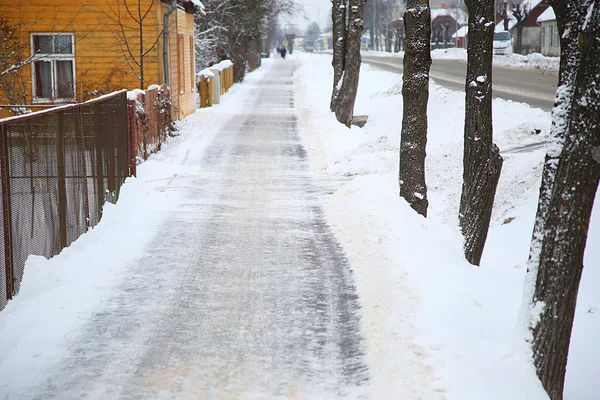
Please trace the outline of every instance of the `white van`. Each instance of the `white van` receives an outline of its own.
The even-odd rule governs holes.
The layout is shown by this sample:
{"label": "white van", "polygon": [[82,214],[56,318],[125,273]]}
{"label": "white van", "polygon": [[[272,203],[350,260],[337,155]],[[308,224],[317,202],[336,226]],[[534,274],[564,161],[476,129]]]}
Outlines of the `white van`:
{"label": "white van", "polygon": [[502,55],[509,56],[513,54],[513,42],[512,37],[509,31],[494,31],[493,49],[494,55]]}

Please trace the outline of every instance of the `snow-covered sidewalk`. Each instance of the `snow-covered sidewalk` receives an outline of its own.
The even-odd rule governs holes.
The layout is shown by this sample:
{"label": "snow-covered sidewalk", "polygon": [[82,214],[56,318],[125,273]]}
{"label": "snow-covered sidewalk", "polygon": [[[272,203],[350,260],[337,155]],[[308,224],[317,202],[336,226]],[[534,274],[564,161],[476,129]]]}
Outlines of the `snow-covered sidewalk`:
{"label": "snow-covered sidewalk", "polygon": [[[427,171],[429,218],[418,217],[397,194],[397,163],[402,104],[400,75],[363,68],[355,113],[370,115],[365,128],[340,126],[328,109],[332,77],[329,55],[299,54],[284,60],[269,60],[228,93],[219,106],[199,111],[179,124],[179,135],[138,169],[138,178],[126,181],[117,205],[106,205],[102,222],[53,259],[29,258],[20,294],[0,313],[0,399],[58,398],[228,398],[522,400],[547,400],[521,339],[514,333],[538,191],[544,147],[550,123],[549,114],[518,103],[494,100],[494,135],[505,159],[488,241],[480,269],[465,263],[457,220],[462,170],[463,94],[431,84]],[[600,246],[600,214],[597,206],[592,218],[569,361],[565,400],[595,400],[600,392],[600,346],[596,343],[600,327]],[[522,151],[523,145],[534,145],[531,151]]]}
{"label": "snow-covered sidewalk", "polygon": [[127,180],[117,206],[107,206],[100,224],[50,261],[33,257],[27,263],[21,292],[0,315],[0,399],[230,398],[355,398],[365,391],[369,380],[356,293],[346,258],[324,219],[321,202],[326,192],[336,190],[345,179],[311,173],[296,127],[292,81],[295,65],[292,61],[272,60],[223,98],[223,105],[198,113],[179,124],[179,137],[138,169],[138,178]]}

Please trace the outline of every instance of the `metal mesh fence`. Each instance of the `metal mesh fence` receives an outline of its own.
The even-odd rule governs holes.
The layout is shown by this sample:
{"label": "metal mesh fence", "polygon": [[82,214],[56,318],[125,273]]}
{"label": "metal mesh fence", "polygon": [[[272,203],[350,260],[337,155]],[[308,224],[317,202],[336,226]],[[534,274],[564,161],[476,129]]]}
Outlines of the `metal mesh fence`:
{"label": "metal mesh fence", "polygon": [[128,101],[132,145],[137,155],[141,160],[145,160],[152,154],[160,150],[162,145],[166,139],[172,123],[171,97],[167,85],[151,87],[143,93],[139,93],[136,98]]}
{"label": "metal mesh fence", "polygon": [[3,239],[2,244],[2,288],[0,294],[0,310],[4,307],[8,299],[18,292],[24,272],[25,261],[29,255],[38,255],[50,258],[69,245],[88,229],[99,222],[104,201],[116,202],[121,184],[130,174],[129,140],[126,91],[117,93],[84,103],[55,109],[0,121],[0,159]]}

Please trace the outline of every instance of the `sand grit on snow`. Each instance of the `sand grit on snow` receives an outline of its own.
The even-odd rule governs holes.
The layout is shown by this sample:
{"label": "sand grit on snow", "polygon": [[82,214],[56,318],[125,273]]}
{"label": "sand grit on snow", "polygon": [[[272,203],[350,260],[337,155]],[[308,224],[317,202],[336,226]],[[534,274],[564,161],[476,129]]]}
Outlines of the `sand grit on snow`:
{"label": "sand grit on snow", "polygon": [[[314,169],[323,173],[355,177],[326,200],[327,216],[350,258],[361,300],[364,330],[368,341],[373,397],[377,399],[538,400],[548,399],[535,374],[528,348],[515,332],[536,205],[550,119],[549,113],[512,101],[493,100],[495,142],[499,145],[505,161],[495,201],[490,232],[480,268],[471,267],[464,259],[457,217],[462,179],[462,149],[464,94],[447,90],[432,82],[430,86],[429,119],[426,172],[430,205],[427,219],[420,217],[398,196],[397,175],[399,136],[402,115],[401,76],[362,67],[355,115],[370,115],[366,127],[345,129],[328,110],[332,78],[330,56],[302,54],[295,59],[299,67],[295,82],[300,131]],[[600,331],[600,296],[595,289],[600,283],[600,248],[588,244],[600,242],[600,217],[597,206],[591,224],[572,340],[565,392],[565,400],[592,400],[600,390],[600,382],[593,377],[600,375],[600,347],[594,342]],[[536,150],[522,151],[522,145],[538,145]]]}

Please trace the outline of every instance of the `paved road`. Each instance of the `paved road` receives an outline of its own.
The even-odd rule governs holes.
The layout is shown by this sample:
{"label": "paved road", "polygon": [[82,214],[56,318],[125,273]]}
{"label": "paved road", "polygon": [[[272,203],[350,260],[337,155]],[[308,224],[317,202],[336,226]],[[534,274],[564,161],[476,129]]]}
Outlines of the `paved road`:
{"label": "paved road", "polygon": [[160,231],[142,259],[127,267],[129,277],[90,318],[84,329],[63,339],[68,355],[31,378],[29,389],[6,397],[22,399],[198,399],[287,398],[310,399],[357,398],[368,382],[357,297],[346,257],[326,223],[321,206],[322,195],[338,184],[311,173],[297,132],[292,89],[293,63],[282,63],[254,89],[256,93],[230,121],[203,154],[192,149],[186,163],[197,166],[198,176],[176,178],[168,187],[186,192],[178,209]]}
{"label": "paved road", "polygon": [[[518,68],[499,66],[493,66],[493,91],[494,97],[526,103],[534,107],[538,107],[548,111],[552,110],[558,79],[557,72],[533,69]],[[437,83],[450,89],[464,91],[466,72],[466,62],[457,60],[433,60],[430,75]],[[370,64],[376,68],[401,74],[403,59],[399,57],[380,57],[363,54],[363,62]]]}

